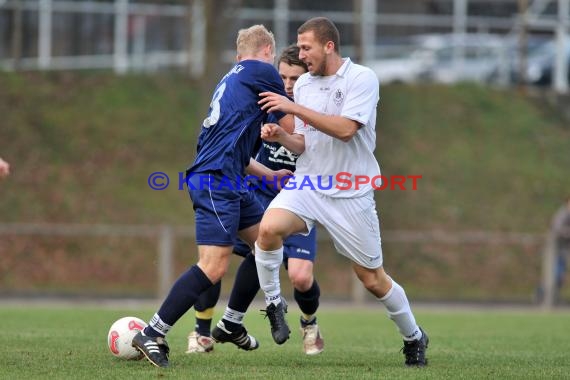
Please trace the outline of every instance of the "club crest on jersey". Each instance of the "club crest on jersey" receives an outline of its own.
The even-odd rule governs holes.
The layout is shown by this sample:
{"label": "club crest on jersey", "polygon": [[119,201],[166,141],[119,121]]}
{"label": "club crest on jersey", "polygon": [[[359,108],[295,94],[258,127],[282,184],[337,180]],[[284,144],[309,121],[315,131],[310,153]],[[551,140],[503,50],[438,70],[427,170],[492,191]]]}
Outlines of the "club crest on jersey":
{"label": "club crest on jersey", "polygon": [[344,95],[340,89],[337,89],[334,94],[333,99],[334,103],[338,106],[342,103],[344,99]]}

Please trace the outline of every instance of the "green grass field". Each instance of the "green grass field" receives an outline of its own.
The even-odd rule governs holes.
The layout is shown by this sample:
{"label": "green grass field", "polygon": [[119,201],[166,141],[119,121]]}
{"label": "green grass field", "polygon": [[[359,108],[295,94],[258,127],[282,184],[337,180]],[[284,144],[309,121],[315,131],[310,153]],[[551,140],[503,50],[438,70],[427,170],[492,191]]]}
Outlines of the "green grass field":
{"label": "green grass field", "polygon": [[461,311],[417,309],[416,316],[430,336],[429,367],[424,369],[408,369],[403,366],[403,356],[399,351],[402,344],[393,324],[389,321],[381,307],[352,310],[345,306],[337,310],[330,306],[322,306],[318,319],[326,342],[325,352],[315,358],[302,354],[300,337],[296,330],[297,309],[291,308],[288,318],[293,331],[291,339],[282,346],[275,345],[271,339],[267,321],[253,309],[246,318],[247,327],[260,341],[260,349],[254,352],[241,351],[230,345],[217,345],[212,354],[185,355],[187,333],[192,329],[193,315],[192,311],[174,327],[169,336],[171,367],[167,369],[155,368],[145,361],[124,361],[114,358],[107,349],[106,341],[107,331],[113,321],[123,316],[132,315],[148,320],[154,310],[150,308],[113,309],[109,307],[65,306],[2,306],[0,313],[2,324],[2,344],[0,350],[0,378],[13,379],[94,379],[234,379],[391,379],[408,378],[431,379],[471,379],[478,378],[509,379],[536,378],[545,379],[568,378],[570,374],[568,351],[570,347],[569,312],[546,313],[526,311],[465,310]]}

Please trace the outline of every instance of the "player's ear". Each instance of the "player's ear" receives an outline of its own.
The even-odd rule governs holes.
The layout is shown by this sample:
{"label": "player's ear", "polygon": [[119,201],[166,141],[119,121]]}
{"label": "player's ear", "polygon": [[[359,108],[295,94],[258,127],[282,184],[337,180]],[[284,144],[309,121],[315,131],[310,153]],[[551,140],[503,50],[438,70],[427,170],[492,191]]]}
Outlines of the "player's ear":
{"label": "player's ear", "polygon": [[236,61],[239,62],[241,61],[241,56],[242,58],[241,54],[237,54],[236,57]]}
{"label": "player's ear", "polygon": [[334,51],[334,42],[330,41],[328,41],[325,45],[325,53],[328,54],[332,54]]}
{"label": "player's ear", "polygon": [[274,50],[271,44],[268,44],[265,49],[265,53],[267,57],[272,59],[273,61],[275,58]]}

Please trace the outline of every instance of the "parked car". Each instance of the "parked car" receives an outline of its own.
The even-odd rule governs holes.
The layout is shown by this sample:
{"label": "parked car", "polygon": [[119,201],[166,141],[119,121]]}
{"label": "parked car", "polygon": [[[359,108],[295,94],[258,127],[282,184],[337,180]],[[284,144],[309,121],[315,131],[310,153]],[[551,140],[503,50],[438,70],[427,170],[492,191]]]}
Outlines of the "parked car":
{"label": "parked car", "polygon": [[433,55],[429,50],[424,49],[413,38],[406,41],[402,41],[397,45],[383,45],[378,48],[380,58],[364,63],[376,73],[381,84],[398,83],[412,83],[418,81],[420,75],[431,62]]}
{"label": "parked car", "polygon": [[[524,51],[521,51],[520,39],[516,36],[505,39],[504,43],[507,53],[507,62],[497,66],[490,77],[489,82],[495,84],[503,84],[532,83],[539,84],[547,81],[545,77],[545,68],[554,58],[552,39],[537,35],[531,35],[526,38],[526,46]],[[521,64],[521,57],[523,53],[526,58],[525,80],[521,80],[520,76]]]}
{"label": "parked car", "polygon": [[430,47],[434,55],[430,65],[424,68],[419,77],[423,80],[448,84],[465,81],[480,82],[487,82],[500,63],[506,60],[504,46],[500,37],[488,34],[468,34],[464,35],[449,35],[433,36],[426,38],[424,45]]}
{"label": "parked car", "polygon": [[[526,83],[539,86],[550,86],[553,82],[555,66],[557,45],[555,40],[550,40],[529,53],[526,66],[526,74],[524,80]],[[570,82],[570,38],[569,38],[564,51],[566,64],[568,68],[568,79]],[[515,80],[518,80],[518,70],[513,70],[513,76]]]}
{"label": "parked car", "polygon": [[[381,83],[403,82],[408,83],[422,81],[432,81],[444,83],[452,83],[460,81],[476,81],[483,82],[487,81],[503,57],[504,47],[499,37],[487,34],[471,34],[463,35],[441,34],[416,35],[410,39],[410,45],[403,49],[401,55],[385,55],[378,59],[365,64],[375,71]],[[463,52],[462,59],[455,56],[456,52]],[[378,49],[382,52],[383,46]]]}

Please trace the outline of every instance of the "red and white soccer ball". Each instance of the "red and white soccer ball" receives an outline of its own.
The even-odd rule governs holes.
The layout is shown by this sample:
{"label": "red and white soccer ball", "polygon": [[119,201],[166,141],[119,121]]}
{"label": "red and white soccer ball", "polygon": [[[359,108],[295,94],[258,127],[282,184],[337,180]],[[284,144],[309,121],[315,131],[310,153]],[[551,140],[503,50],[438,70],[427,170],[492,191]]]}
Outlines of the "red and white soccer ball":
{"label": "red and white soccer ball", "polygon": [[107,340],[109,349],[114,356],[126,360],[138,360],[142,358],[142,353],[136,349],[131,345],[133,338],[138,332],[143,330],[147,325],[147,323],[137,317],[127,316],[119,319],[113,323],[108,332],[108,340]]}

